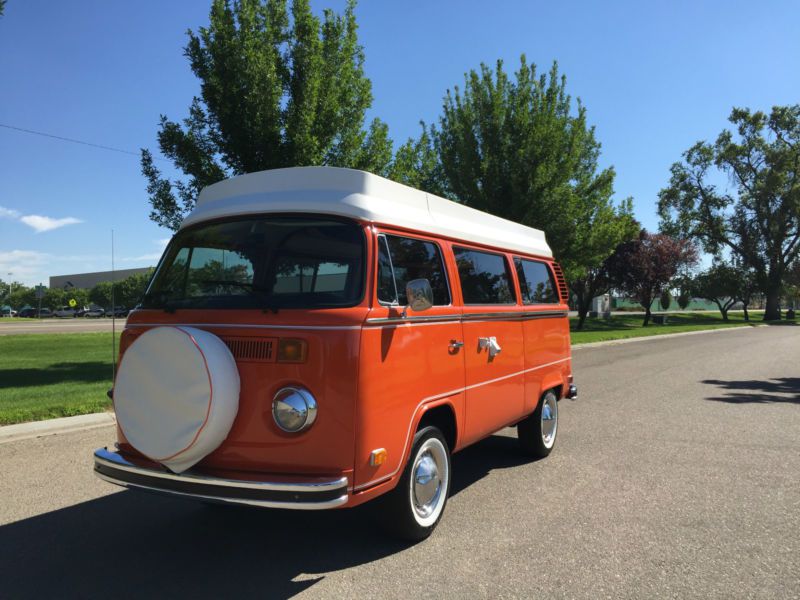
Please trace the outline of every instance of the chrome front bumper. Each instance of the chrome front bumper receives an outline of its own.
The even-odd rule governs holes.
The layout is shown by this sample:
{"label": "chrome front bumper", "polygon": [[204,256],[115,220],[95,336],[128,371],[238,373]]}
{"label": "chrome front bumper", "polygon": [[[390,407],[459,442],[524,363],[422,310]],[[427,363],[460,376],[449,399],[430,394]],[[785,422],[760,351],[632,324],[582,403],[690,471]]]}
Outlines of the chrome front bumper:
{"label": "chrome front bumper", "polygon": [[232,480],[187,473],[179,475],[163,470],[138,466],[125,459],[118,453],[102,448],[94,451],[94,471],[99,478],[117,485],[154,492],[217,502],[289,509],[316,510],[335,508],[344,505],[348,499],[348,482],[346,477],[328,480],[322,479],[310,482],[275,482]]}

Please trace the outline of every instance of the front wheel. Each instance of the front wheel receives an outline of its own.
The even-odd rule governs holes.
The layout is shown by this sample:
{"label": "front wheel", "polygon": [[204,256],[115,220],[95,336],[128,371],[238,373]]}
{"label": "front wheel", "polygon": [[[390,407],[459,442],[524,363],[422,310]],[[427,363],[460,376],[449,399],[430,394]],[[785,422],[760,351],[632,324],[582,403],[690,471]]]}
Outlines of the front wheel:
{"label": "front wheel", "polygon": [[410,456],[398,485],[382,499],[384,505],[380,507],[380,513],[383,524],[390,532],[399,537],[411,541],[420,541],[428,537],[441,519],[449,495],[451,466],[449,447],[443,435],[437,427],[430,426],[422,429],[415,435]]}
{"label": "front wheel", "polygon": [[518,424],[518,437],[521,449],[524,454],[533,458],[544,458],[550,454],[555,444],[558,427],[558,400],[554,390],[548,390],[542,397],[534,413],[529,416]]}

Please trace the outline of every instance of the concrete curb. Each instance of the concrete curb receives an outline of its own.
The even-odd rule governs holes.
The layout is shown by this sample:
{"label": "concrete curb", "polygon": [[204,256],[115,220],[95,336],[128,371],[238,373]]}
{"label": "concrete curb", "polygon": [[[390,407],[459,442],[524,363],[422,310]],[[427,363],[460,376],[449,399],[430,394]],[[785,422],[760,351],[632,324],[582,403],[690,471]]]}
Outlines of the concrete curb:
{"label": "concrete curb", "polygon": [[740,331],[745,328],[749,329],[753,329],[757,327],[767,327],[770,325],[761,324],[757,325],[745,325],[722,328],[699,330],[666,334],[643,336],[613,340],[576,344],[570,346],[574,350],[596,347],[657,340],[664,339],[687,336],[735,331]]}
{"label": "concrete curb", "polygon": [[115,425],[117,420],[112,412],[99,413],[52,419],[4,426],[0,426],[0,444],[51,435],[68,433]]}

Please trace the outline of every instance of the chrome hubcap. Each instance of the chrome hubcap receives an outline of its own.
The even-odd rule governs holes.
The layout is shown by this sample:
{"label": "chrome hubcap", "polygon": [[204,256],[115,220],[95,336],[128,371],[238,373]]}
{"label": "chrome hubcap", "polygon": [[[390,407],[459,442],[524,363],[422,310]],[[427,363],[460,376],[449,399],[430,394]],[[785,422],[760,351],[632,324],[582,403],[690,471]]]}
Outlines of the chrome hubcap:
{"label": "chrome hubcap", "polygon": [[552,447],[555,439],[557,428],[557,420],[558,414],[557,401],[554,394],[550,393],[544,397],[541,415],[541,424],[542,440],[546,448]]}
{"label": "chrome hubcap", "polygon": [[433,438],[427,440],[420,449],[415,459],[412,472],[411,491],[411,499],[414,512],[418,521],[423,525],[431,524],[437,519],[444,502],[449,477],[446,450],[438,439]]}
{"label": "chrome hubcap", "polygon": [[426,454],[417,463],[414,477],[415,481],[414,485],[415,503],[420,508],[426,513],[430,512],[429,508],[435,498],[441,487],[441,481],[439,475],[438,468],[435,461],[430,454]]}

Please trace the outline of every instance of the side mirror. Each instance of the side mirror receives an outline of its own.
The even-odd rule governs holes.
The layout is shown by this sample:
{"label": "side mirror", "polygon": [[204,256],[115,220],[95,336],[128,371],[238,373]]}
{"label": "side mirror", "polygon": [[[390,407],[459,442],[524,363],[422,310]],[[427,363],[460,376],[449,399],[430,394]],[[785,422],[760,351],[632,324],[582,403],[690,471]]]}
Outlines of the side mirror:
{"label": "side mirror", "polygon": [[433,306],[433,294],[429,279],[416,279],[407,282],[406,291],[408,306],[412,311],[419,312],[427,310]]}

